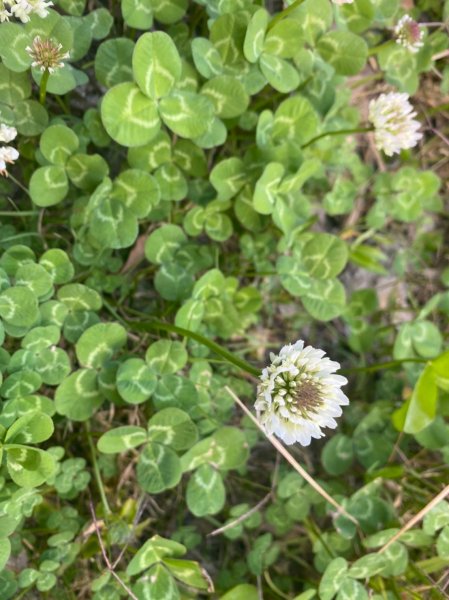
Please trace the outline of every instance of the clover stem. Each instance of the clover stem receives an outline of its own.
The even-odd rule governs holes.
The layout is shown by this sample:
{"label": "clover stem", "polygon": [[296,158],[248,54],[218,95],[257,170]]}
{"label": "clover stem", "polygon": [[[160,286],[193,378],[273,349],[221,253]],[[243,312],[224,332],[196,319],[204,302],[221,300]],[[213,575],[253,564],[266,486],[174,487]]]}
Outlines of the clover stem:
{"label": "clover stem", "polygon": [[267,29],[269,30],[273,28],[278,22],[292,12],[304,2],[306,0],[295,0],[292,4],[276,15],[270,22]]}
{"label": "clover stem", "polygon": [[65,114],[69,115],[71,114],[69,109],[64,102],[60,96],[56,95],[54,97],[56,101],[59,105]]}
{"label": "clover stem", "polygon": [[376,371],[394,368],[406,363],[412,363],[425,364],[429,362],[429,360],[424,358],[407,358],[403,359],[400,359],[389,361],[383,363],[379,363],[364,367],[358,367],[342,369],[340,373],[347,374],[361,372],[376,372]]}
{"label": "clover stem", "polygon": [[287,600],[289,600],[290,596],[289,596],[280,590],[275,584],[271,578],[271,577],[267,568],[263,573],[266,582],[276,595]]}
{"label": "clover stem", "polygon": [[2,244],[20,239],[32,237],[36,237],[42,239],[42,235],[38,233],[32,232],[25,232],[27,233],[22,233],[13,235],[5,238],[2,238]]}
{"label": "clover stem", "polygon": [[449,103],[445,103],[438,105],[429,109],[426,113],[430,116],[435,114],[439,114],[442,111],[449,110]]}
{"label": "clover stem", "polygon": [[30,210],[28,211],[0,211],[0,217],[16,217],[31,216],[35,216],[39,215],[39,211]]}
{"label": "clover stem", "polygon": [[48,69],[45,69],[42,76],[40,84],[39,96],[39,100],[42,105],[46,104],[45,103],[47,88],[48,81],[50,73]]}
{"label": "clover stem", "polygon": [[12,181],[29,196],[29,190],[18,180],[9,172],[8,173],[8,178]]}
{"label": "clover stem", "polygon": [[342,135],[346,135],[369,132],[374,130],[373,126],[368,127],[363,127],[351,129],[345,129],[333,131],[324,132],[318,135],[310,140],[306,143],[301,146],[301,149],[305,149],[317,141],[325,137],[331,136]]}
{"label": "clover stem", "polygon": [[352,89],[355,89],[366,84],[383,78],[384,74],[380,71],[377,72],[363,77],[362,77],[351,84],[348,86]]}
{"label": "clover stem", "polygon": [[372,47],[368,49],[368,56],[373,56],[377,54],[383,50],[390,47],[394,45],[394,43],[391,39],[377,46]]}
{"label": "clover stem", "polygon": [[111,510],[109,506],[102,480],[96,456],[96,450],[94,445],[92,439],[89,422],[85,422],[85,427],[86,435],[91,453],[92,463],[97,484],[100,494],[101,500],[105,514],[106,515],[111,514]]}
{"label": "clover stem", "polygon": [[177,334],[184,337],[190,338],[207,347],[215,353],[223,358],[228,362],[245,371],[255,377],[260,377],[260,370],[254,367],[244,359],[236,356],[216,343],[200,334],[156,319],[152,319],[141,323],[134,321],[126,321],[126,324],[134,331],[147,332],[157,330],[165,331]]}

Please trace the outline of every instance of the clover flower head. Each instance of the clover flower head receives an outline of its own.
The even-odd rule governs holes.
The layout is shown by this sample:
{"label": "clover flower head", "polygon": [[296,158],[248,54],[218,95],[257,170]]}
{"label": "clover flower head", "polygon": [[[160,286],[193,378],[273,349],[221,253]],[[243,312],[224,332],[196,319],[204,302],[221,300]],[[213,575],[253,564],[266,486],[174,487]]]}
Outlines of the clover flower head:
{"label": "clover flower head", "polygon": [[0,149],[0,175],[7,176],[7,163],[12,164],[19,156],[19,152],[14,148],[10,146],[2,146]]}
{"label": "clover flower head", "polygon": [[404,15],[397,24],[394,31],[396,40],[396,42],[404,47],[413,53],[417,53],[423,46],[424,31],[418,23],[408,15]]}
{"label": "clover flower head", "polygon": [[[30,4],[32,8],[32,12],[38,15],[39,17],[44,18],[49,14],[48,8],[55,4],[50,0],[47,1],[43,0],[25,0]],[[22,0],[20,1],[26,1]]]}
{"label": "clover flower head", "polygon": [[376,145],[378,149],[384,151],[387,156],[391,156],[396,153],[398,153],[403,149],[413,148],[423,136],[419,131],[420,127],[419,121],[415,120],[416,113],[409,101],[409,96],[405,93],[393,93],[382,94],[377,98],[371,101],[369,105],[369,120],[374,126],[374,133]]}
{"label": "clover flower head", "polygon": [[13,127],[7,126],[6,124],[0,123],[0,142],[3,142],[8,143],[15,139],[17,135],[17,130]]}
{"label": "clover flower head", "polygon": [[288,445],[298,442],[304,446],[308,446],[313,438],[317,439],[324,436],[322,428],[334,428],[338,425],[335,419],[342,414],[341,406],[349,404],[349,400],[340,388],[347,383],[347,379],[335,373],[340,367],[339,363],[330,360],[323,350],[304,345],[304,341],[300,340],[295,343],[283,346],[278,355],[270,354],[271,364],[263,370],[257,392],[255,407],[259,421],[263,426],[267,434],[274,434]]}
{"label": "clover flower head", "polygon": [[53,41],[52,39],[41,40],[40,36],[36,36],[33,41],[32,46],[26,47],[26,50],[33,60],[31,67],[38,67],[42,72],[47,71],[52,74],[55,70],[64,66],[63,60],[69,57],[71,53],[62,51],[62,45]]}
{"label": "clover flower head", "polygon": [[37,14],[39,17],[44,18],[48,15],[48,7],[53,6],[54,3],[52,1],[40,0],[19,0],[10,8],[15,17],[19,18],[23,23],[27,23],[30,19],[30,14]]}
{"label": "clover flower head", "polygon": [[[19,152],[14,148],[10,146],[0,146],[0,175],[7,176],[7,163],[12,164],[19,156]],[[15,139],[17,135],[17,130],[13,127],[11,127],[3,123],[0,123],[0,142],[8,143]]]}

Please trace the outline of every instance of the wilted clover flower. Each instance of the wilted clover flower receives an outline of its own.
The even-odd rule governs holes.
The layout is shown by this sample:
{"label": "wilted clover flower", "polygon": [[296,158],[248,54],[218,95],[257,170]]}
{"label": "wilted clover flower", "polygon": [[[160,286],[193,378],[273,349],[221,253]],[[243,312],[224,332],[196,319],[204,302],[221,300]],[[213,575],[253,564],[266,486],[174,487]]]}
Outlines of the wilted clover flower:
{"label": "wilted clover flower", "polygon": [[349,404],[349,400],[340,388],[347,383],[347,379],[334,373],[340,368],[340,364],[327,358],[324,351],[308,346],[304,347],[304,342],[300,340],[295,343],[284,346],[278,355],[270,354],[271,364],[262,371],[261,382],[258,387],[255,407],[258,419],[268,434],[274,434],[283,440],[288,445],[298,442],[304,446],[309,445],[312,438],[319,438],[324,436],[321,428],[334,428],[338,425],[334,419],[342,414],[341,406]]}
{"label": "wilted clover flower", "polygon": [[403,46],[413,53],[417,53],[423,45],[424,30],[420,26],[419,24],[408,15],[404,15],[397,24],[394,31],[395,33],[397,43]]}
{"label": "wilted clover flower", "polygon": [[[19,156],[19,152],[14,148],[10,146],[0,146],[0,175],[7,176],[7,163],[12,164]],[[10,127],[4,124],[0,124],[0,142],[5,142],[7,143],[16,138],[17,132],[14,127]]]}
{"label": "wilted clover flower", "polygon": [[31,47],[30,46],[26,47],[26,50],[33,60],[32,65],[34,67],[39,67],[41,71],[47,71],[52,74],[57,68],[62,68],[64,64],[63,60],[69,57],[69,52],[62,52],[62,44],[54,42],[52,39],[41,40],[40,36],[36,36]]}
{"label": "wilted clover flower", "polygon": [[405,93],[390,93],[386,94],[381,94],[378,98],[371,101],[369,105],[369,120],[374,126],[374,133],[376,145],[379,150],[383,150],[387,156],[391,156],[396,153],[399,153],[401,149],[406,149],[414,147],[422,137],[422,133],[419,132],[420,125],[419,121],[413,119],[416,113],[409,101],[409,96]]}

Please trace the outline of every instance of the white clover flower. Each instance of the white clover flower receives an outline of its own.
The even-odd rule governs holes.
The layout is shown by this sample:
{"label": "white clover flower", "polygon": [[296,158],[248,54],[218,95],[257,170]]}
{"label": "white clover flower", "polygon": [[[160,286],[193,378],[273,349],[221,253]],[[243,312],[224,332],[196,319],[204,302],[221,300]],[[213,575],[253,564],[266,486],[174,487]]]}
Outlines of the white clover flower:
{"label": "white clover flower", "polygon": [[7,163],[12,164],[19,156],[19,152],[15,148],[8,146],[0,147],[0,174],[7,177]]}
{"label": "white clover flower", "polygon": [[14,16],[19,19],[23,23],[27,23],[30,19],[30,15],[32,11],[31,5],[27,2],[19,1],[11,7],[11,11]]}
{"label": "white clover flower", "polygon": [[38,67],[43,72],[47,70],[49,73],[53,73],[57,69],[63,67],[65,63],[62,61],[70,56],[70,52],[62,52],[62,44],[56,42],[51,39],[41,40],[40,36],[36,36],[33,41],[32,46],[26,47],[26,50],[32,59],[32,67]]}
{"label": "white clover flower", "polygon": [[382,94],[377,98],[371,101],[369,105],[369,120],[374,126],[374,133],[376,145],[378,149],[384,151],[387,156],[391,156],[396,153],[399,153],[401,149],[406,149],[414,147],[422,137],[422,133],[419,132],[420,125],[419,121],[412,119],[417,115],[409,101],[409,96],[405,93],[390,93],[386,94]]}
{"label": "white clover flower", "polygon": [[3,142],[8,143],[15,139],[17,135],[17,131],[14,127],[10,127],[2,123],[0,123],[0,142]]}
{"label": "white clover flower", "polygon": [[[0,175],[7,176],[7,163],[12,164],[19,156],[19,152],[14,148],[10,146],[0,146]],[[0,142],[4,142],[7,143],[15,139],[17,135],[17,130],[14,128],[0,122]]]}
{"label": "white clover flower", "polygon": [[31,4],[32,8],[32,12],[38,15],[39,17],[44,18],[49,14],[48,7],[55,5],[51,0],[47,1],[43,0],[27,0],[29,4]]}
{"label": "white clover flower", "polygon": [[401,45],[413,53],[417,53],[423,46],[424,31],[417,22],[408,15],[404,15],[397,24],[394,31],[397,43]]}
{"label": "white clover flower", "polygon": [[15,17],[19,18],[23,23],[27,23],[30,19],[30,14],[37,14],[39,17],[44,18],[48,15],[48,7],[53,6],[53,2],[44,0],[20,0],[10,8]]}
{"label": "white clover flower", "polygon": [[262,371],[261,382],[258,387],[255,407],[258,418],[268,435],[274,434],[283,440],[288,445],[298,442],[304,446],[309,445],[312,438],[320,438],[324,436],[321,428],[334,428],[338,425],[334,419],[342,414],[341,406],[349,404],[349,400],[340,388],[347,383],[347,379],[334,373],[340,368],[340,364],[327,358],[324,351],[308,346],[304,347],[304,342],[300,340],[293,344],[283,346],[278,355],[270,354],[271,364]]}

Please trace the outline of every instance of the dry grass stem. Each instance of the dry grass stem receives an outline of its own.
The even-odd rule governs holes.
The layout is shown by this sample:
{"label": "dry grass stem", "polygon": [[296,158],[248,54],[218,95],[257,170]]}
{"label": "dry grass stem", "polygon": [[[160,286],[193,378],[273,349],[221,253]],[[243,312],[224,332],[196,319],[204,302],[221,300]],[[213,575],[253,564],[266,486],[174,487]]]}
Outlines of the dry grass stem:
{"label": "dry grass stem", "polygon": [[379,553],[383,553],[385,551],[407,531],[422,520],[426,514],[448,495],[449,495],[449,484],[436,496],[420,511],[405,525],[401,529],[401,530],[390,539],[379,551]]}
{"label": "dry grass stem", "polygon": [[128,593],[129,597],[133,600],[139,600],[137,596],[131,590],[114,571],[114,567],[111,563],[105,549],[101,536],[98,525],[94,508],[92,501],[90,501],[89,504],[93,522],[97,536],[101,551],[102,556],[107,568],[111,574],[117,581],[122,588]]}
{"label": "dry grass stem", "polygon": [[220,534],[230,529],[243,522],[257,512],[266,504],[267,504],[272,497],[272,492],[270,492],[258,503],[253,507],[242,515],[231,522],[215,530],[208,534],[208,536],[215,536]]}
{"label": "dry grass stem", "polygon": [[338,511],[358,526],[358,521],[351,515],[315,481],[313,477],[307,473],[284,446],[273,436],[266,433],[260,423],[236,395],[228,386],[224,386],[226,390],[245,413],[255,424],[268,440],[276,449],[290,464],[297,472],[302,477],[328,502],[334,506]]}

